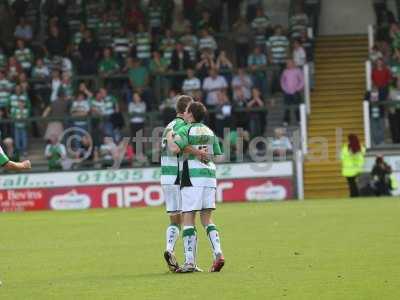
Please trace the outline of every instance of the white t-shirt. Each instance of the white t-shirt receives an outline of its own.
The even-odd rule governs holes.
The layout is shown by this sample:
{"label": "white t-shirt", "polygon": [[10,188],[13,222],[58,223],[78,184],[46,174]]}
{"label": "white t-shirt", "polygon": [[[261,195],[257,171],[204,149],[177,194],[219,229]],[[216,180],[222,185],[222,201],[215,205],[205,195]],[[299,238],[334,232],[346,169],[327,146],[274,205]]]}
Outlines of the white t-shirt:
{"label": "white t-shirt", "polygon": [[224,77],[219,75],[215,79],[211,77],[206,77],[203,83],[203,90],[208,93],[207,94],[206,100],[206,104],[211,105],[216,105],[218,101],[217,98],[218,92],[222,89],[224,89],[228,87],[228,85],[225,78]]}
{"label": "white t-shirt", "polygon": [[301,67],[306,63],[306,53],[303,47],[299,47],[299,48],[293,50],[293,59],[296,66]]}
{"label": "white t-shirt", "polygon": [[182,87],[183,92],[190,94],[192,92],[196,90],[200,90],[201,88],[201,82],[198,78],[194,77],[192,78],[188,78],[184,80]]}

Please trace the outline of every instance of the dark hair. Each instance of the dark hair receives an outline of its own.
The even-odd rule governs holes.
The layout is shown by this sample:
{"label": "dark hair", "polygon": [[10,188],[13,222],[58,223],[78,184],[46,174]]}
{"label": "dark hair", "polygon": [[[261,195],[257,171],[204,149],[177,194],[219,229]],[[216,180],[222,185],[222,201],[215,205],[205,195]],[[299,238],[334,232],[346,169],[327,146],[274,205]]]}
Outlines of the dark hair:
{"label": "dark hair", "polygon": [[182,95],[178,97],[176,107],[176,112],[180,114],[183,114],[186,110],[186,109],[189,104],[189,103],[193,102],[193,98],[187,95]]}
{"label": "dark hair", "polygon": [[192,102],[189,106],[188,108],[188,112],[192,114],[195,121],[195,122],[199,122],[203,121],[206,116],[207,112],[207,110],[205,106],[200,102]]}
{"label": "dark hair", "polygon": [[348,142],[349,140],[348,146],[350,150],[353,154],[357,153],[361,151],[361,145],[357,136],[358,135],[353,134],[349,134],[348,137]]}

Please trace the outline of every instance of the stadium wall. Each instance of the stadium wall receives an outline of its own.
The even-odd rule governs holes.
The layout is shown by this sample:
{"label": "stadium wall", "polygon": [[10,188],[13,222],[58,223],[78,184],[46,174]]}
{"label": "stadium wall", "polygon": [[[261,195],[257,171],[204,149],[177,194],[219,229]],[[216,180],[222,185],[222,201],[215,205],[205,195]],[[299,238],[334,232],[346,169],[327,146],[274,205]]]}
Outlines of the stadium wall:
{"label": "stadium wall", "polygon": [[[41,173],[2,175],[0,179],[0,211],[61,210],[101,208],[160,206],[164,204],[164,199],[159,182],[160,174],[160,168],[133,168],[116,170],[112,169],[91,171]],[[286,162],[259,163],[221,164],[218,168],[217,202],[235,202],[281,200],[286,200],[294,198],[293,161],[284,161]]]}

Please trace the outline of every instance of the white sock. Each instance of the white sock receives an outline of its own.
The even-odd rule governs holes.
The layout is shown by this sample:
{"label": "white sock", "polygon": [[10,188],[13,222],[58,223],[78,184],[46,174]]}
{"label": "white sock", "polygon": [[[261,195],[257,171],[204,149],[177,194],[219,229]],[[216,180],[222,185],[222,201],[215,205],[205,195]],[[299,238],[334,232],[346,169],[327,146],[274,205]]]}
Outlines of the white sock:
{"label": "white sock", "polygon": [[169,225],[166,231],[166,250],[170,252],[173,252],[175,247],[176,241],[178,240],[180,231],[179,228],[179,226],[175,224],[170,224],[172,225]]}
{"label": "white sock", "polygon": [[183,238],[185,257],[185,263],[188,263],[195,264],[196,257],[197,243],[197,235],[196,230],[194,226],[184,226],[183,231]]}
{"label": "white sock", "polygon": [[215,256],[222,253],[219,233],[217,229],[215,224],[210,224],[206,226],[206,228],[207,234],[212,248],[214,259],[217,257]]}

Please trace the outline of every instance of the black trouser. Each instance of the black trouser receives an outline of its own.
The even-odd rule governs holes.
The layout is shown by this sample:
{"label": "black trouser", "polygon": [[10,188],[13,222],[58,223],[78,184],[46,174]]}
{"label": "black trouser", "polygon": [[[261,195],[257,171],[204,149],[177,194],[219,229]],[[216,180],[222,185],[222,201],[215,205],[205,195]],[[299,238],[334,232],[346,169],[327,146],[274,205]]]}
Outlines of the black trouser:
{"label": "black trouser", "polygon": [[391,134],[392,141],[395,145],[396,144],[400,143],[400,109],[396,109],[395,112],[391,113],[388,114],[389,125]]}
{"label": "black trouser", "polygon": [[350,193],[350,197],[357,197],[359,196],[359,192],[356,180],[357,178],[357,176],[353,176],[355,177],[346,177],[348,184]]}

